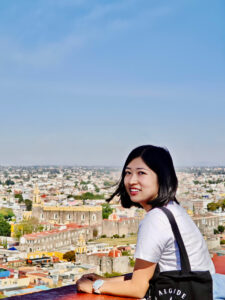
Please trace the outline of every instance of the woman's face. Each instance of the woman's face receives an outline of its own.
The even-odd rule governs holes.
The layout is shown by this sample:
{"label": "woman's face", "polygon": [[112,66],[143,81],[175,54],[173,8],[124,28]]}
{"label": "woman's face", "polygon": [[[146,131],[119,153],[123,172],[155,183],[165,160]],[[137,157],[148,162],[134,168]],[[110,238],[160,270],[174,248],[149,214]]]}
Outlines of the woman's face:
{"label": "woman's face", "polygon": [[142,159],[141,157],[137,157],[130,162],[127,166],[125,170],[124,184],[127,192],[132,202],[139,203],[147,212],[151,207],[151,205],[147,204],[147,202],[156,198],[158,194],[159,187],[157,174],[148,167]]}

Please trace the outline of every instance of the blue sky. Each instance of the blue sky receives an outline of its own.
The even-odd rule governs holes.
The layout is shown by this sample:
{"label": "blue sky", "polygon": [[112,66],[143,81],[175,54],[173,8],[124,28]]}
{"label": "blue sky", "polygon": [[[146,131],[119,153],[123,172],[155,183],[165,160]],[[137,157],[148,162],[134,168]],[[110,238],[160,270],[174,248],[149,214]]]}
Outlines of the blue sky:
{"label": "blue sky", "polygon": [[171,1],[151,0],[10,0],[1,0],[0,7],[0,165],[64,164],[99,165],[121,165],[131,149],[142,144],[152,144],[166,146],[171,152],[176,166],[190,165],[225,165],[225,0],[210,1],[182,0]]}

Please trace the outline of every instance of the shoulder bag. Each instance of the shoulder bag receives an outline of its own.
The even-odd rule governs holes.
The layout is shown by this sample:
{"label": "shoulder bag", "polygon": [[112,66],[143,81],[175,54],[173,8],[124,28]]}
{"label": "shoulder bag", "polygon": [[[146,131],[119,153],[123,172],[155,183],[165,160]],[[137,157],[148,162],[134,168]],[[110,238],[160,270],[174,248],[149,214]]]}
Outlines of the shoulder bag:
{"label": "shoulder bag", "polygon": [[165,213],[168,218],[175,238],[178,245],[180,255],[181,265],[181,270],[167,271],[163,272],[159,272],[159,267],[158,264],[155,273],[153,277],[149,283],[149,288],[144,299],[153,300],[202,300],[213,300],[212,283],[212,278],[209,271],[192,271],[190,265],[189,259],[178,227],[174,217],[170,210],[164,207],[159,208]]}

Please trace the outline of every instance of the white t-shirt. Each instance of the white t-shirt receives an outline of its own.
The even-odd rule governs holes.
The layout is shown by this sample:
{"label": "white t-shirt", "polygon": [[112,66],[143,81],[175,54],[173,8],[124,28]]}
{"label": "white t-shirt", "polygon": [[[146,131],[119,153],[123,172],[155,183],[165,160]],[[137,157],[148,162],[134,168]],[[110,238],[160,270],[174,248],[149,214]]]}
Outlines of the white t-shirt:
{"label": "white t-shirt", "polygon": [[[159,208],[154,208],[148,212],[140,223],[138,233],[137,244],[135,254],[135,258],[143,259],[144,260],[155,263],[159,263],[160,271],[181,270],[179,250],[172,231],[171,226],[167,217]],[[209,254],[205,240],[195,224],[183,208],[176,203],[171,201],[166,207],[173,213],[181,234],[189,259],[192,271],[204,271],[209,270],[211,274],[215,274],[215,269]]]}

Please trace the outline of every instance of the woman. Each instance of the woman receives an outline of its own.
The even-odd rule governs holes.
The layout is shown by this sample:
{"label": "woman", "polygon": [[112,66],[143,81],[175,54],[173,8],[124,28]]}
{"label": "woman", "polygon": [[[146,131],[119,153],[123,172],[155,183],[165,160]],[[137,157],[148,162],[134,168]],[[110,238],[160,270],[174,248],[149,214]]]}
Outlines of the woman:
{"label": "woman", "polygon": [[133,272],[129,278],[123,276],[107,279],[95,274],[91,274],[84,276],[77,282],[78,290],[89,293],[98,293],[129,297],[140,298],[144,297],[149,287],[149,281],[153,276],[157,263],[161,271],[180,270],[180,260],[178,248],[168,220],[164,213],[158,207],[166,206],[173,214],[177,223],[187,251],[191,266],[192,271],[205,271],[209,270],[214,279],[214,286],[221,284],[219,281],[224,280],[224,286],[214,291],[218,294],[213,299],[224,299],[222,295],[225,284],[225,276],[217,278],[214,267],[205,242],[200,232],[192,220],[185,211],[179,204],[175,196],[178,184],[171,156],[167,150],[163,148],[150,145],[145,145],[136,148],[129,154],[122,171],[121,179],[116,190],[108,201],[117,195],[120,197],[122,206],[128,208],[132,206],[141,207],[146,210],[146,214],[139,226],[136,250],[135,255],[136,260]]}

